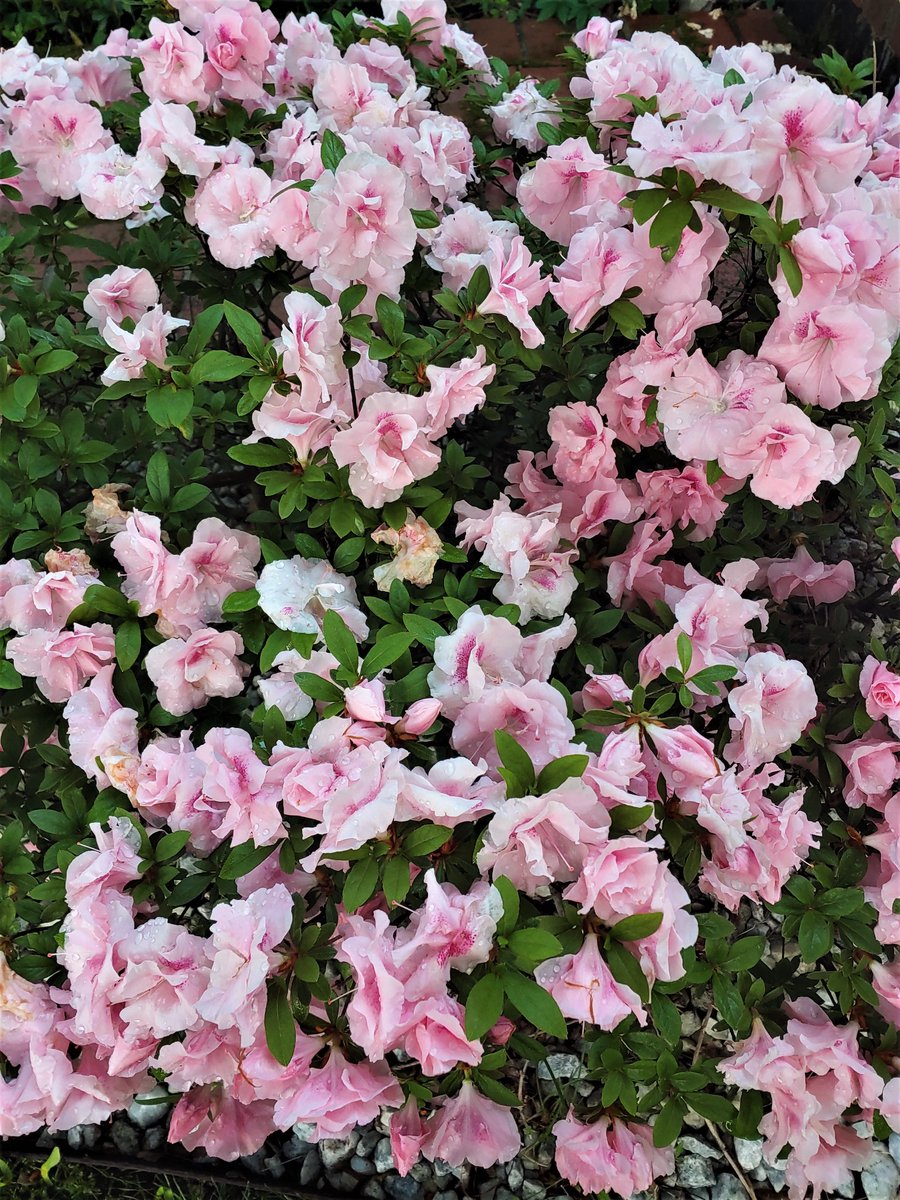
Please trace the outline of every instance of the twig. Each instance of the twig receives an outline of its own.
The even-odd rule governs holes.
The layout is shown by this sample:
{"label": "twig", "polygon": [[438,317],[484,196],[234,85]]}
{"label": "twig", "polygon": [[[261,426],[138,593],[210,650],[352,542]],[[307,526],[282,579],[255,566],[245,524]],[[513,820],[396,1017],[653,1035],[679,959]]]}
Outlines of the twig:
{"label": "twig", "polygon": [[728,1150],[714,1124],[708,1119],[704,1118],[705,1125],[741,1184],[750,1200],[757,1200],[754,1188],[740,1166]]}

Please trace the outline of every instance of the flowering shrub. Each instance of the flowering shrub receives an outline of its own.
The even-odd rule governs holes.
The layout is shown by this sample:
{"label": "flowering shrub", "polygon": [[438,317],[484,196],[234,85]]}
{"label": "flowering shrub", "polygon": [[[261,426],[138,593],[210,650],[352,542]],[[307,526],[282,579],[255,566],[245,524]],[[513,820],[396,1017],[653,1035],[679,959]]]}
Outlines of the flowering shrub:
{"label": "flowering shrub", "polygon": [[[0,1135],[100,1121],[163,1081],[172,1100],[169,1140],[231,1160],[299,1121],[329,1139],[388,1112],[395,1163],[404,1174],[420,1156],[487,1168],[547,1140],[564,1181],[626,1197],[670,1171],[684,1117],[763,1143],[796,1199],[838,1189],[900,1120],[900,709],[896,407],[898,105],[877,94],[864,103],[774,64],[757,46],[715,52],[708,65],[661,33],[632,37],[598,17],[573,41],[571,97],[511,72],[444,17],[443,3],[384,0],[383,17],[273,18],[251,1],[177,0],[178,18],[72,59],[39,58],[24,41],[0,54],[5,331],[0,368],[2,686],[6,691],[0,847]],[[587,1079],[540,1096],[533,1065],[562,1046],[583,1055]]]}

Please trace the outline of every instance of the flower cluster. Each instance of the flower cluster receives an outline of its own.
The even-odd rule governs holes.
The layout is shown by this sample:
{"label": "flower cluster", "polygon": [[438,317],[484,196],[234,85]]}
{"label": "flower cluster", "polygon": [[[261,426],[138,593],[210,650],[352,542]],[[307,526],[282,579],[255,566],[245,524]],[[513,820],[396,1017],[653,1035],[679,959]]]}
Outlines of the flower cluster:
{"label": "flower cluster", "polygon": [[[0,687],[6,692],[0,761],[0,1136],[101,1121],[163,1082],[170,1102],[169,1141],[234,1160],[302,1121],[312,1140],[337,1138],[381,1116],[401,1175],[425,1159],[490,1168],[547,1139],[558,1175],[576,1188],[628,1198],[674,1170],[673,1144],[688,1112],[763,1143],[768,1163],[785,1162],[791,1200],[841,1187],[900,1119],[900,682],[896,612],[900,459],[887,441],[900,371],[899,102],[839,94],[750,45],[700,58],[662,33],[622,38],[619,24],[595,17],[569,47],[570,94],[513,74],[447,18],[443,0],[383,0],[382,16],[275,18],[252,0],[175,0],[176,17],[72,58],[40,57],[24,41],[0,53],[0,191],[12,231],[0,246],[17,281],[48,261],[37,328],[10,310],[0,351],[0,454],[27,500],[1,484]],[[532,1096],[524,1075],[560,1045],[583,1054],[581,1082]],[[104,221],[117,223],[124,240],[80,279],[62,247]],[[691,997],[709,1010],[692,1043],[681,1035]],[[109,443],[88,437],[100,411],[109,414]]]}

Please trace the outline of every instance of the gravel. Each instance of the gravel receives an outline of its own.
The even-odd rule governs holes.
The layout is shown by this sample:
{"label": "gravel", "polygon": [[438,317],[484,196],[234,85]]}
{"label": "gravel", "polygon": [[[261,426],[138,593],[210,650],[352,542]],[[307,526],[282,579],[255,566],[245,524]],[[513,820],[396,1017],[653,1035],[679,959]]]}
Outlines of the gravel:
{"label": "gravel", "polygon": [[710,1194],[712,1200],[746,1200],[746,1191],[735,1175],[722,1174],[717,1177]]}
{"label": "gravel", "polygon": [[690,1190],[712,1186],[715,1182],[715,1175],[709,1161],[705,1158],[695,1154],[686,1154],[677,1163],[676,1174],[678,1185]]}
{"label": "gravel", "polygon": [[762,1141],[736,1138],[734,1143],[737,1161],[744,1170],[752,1171],[762,1165]]}
{"label": "gravel", "polygon": [[863,1169],[860,1175],[860,1184],[867,1200],[896,1200],[900,1193],[900,1170],[891,1153],[879,1148],[867,1167]]}
{"label": "gravel", "polygon": [[169,1108],[167,1101],[169,1094],[165,1088],[158,1086],[151,1091],[137,1096],[127,1110],[126,1114],[131,1123],[142,1129],[147,1129],[162,1122],[168,1114]]}

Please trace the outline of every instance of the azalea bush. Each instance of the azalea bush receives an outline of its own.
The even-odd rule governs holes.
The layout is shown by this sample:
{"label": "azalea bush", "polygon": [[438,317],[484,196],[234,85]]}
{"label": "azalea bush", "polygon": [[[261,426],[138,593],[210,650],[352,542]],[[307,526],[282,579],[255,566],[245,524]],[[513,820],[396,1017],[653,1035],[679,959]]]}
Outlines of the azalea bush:
{"label": "azalea bush", "polygon": [[[251,1],[177,0],[178,20],[153,19],[144,39],[120,30],[79,58],[41,58],[24,40],[0,53],[3,327],[0,355],[0,612],[4,722],[0,762],[0,1135],[12,1137],[102,1120],[163,1084],[170,1141],[232,1160],[299,1122],[314,1141],[388,1120],[396,1168],[406,1174],[420,1156],[479,1167],[540,1155],[574,1192],[631,1195],[670,1173],[684,1119],[719,1138],[762,1138],[766,1161],[785,1167],[791,1200],[840,1188],[900,1121],[900,655],[899,592],[897,183],[900,105],[781,69],[758,46],[716,51],[707,65],[664,34],[634,34],[596,17],[569,47],[570,90],[520,77],[446,19],[442,3],[385,0],[382,17],[274,18]],[[541,1085],[536,1067],[560,1049],[580,1056],[582,1077]]]}

